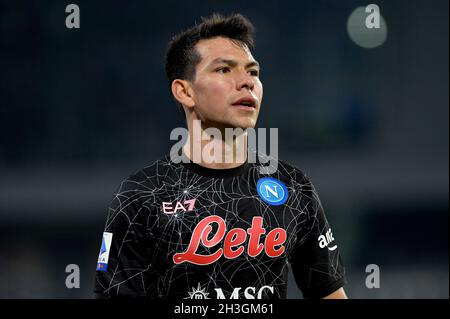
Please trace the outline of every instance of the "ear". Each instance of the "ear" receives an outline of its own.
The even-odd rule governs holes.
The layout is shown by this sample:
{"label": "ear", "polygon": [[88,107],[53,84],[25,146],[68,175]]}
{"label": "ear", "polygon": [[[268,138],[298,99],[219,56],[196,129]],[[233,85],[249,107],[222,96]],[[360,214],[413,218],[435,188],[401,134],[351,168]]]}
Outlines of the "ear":
{"label": "ear", "polygon": [[195,104],[194,98],[194,94],[193,90],[189,81],[179,79],[175,79],[172,83],[171,87],[172,93],[175,99],[180,103],[185,106],[189,108],[192,108]]}

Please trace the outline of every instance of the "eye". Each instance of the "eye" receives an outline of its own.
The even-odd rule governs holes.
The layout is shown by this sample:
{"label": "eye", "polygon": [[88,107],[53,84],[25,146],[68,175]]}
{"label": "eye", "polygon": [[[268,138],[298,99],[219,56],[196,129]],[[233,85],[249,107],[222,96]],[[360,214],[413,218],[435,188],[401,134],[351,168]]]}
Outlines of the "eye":
{"label": "eye", "polygon": [[231,71],[229,67],[222,67],[217,69],[216,68],[216,72],[221,73],[227,73]]}
{"label": "eye", "polygon": [[259,76],[259,71],[257,70],[251,70],[249,71],[252,76]]}

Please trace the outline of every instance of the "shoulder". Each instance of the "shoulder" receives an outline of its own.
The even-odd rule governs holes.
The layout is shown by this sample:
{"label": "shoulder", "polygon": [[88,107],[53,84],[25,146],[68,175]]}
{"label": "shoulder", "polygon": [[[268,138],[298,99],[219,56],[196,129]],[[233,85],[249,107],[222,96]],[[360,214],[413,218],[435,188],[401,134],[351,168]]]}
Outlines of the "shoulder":
{"label": "shoulder", "polygon": [[304,174],[304,170],[296,166],[291,163],[284,160],[279,160],[278,163],[278,170],[280,175],[287,177],[297,182],[302,182],[308,179],[305,173]]}
{"label": "shoulder", "polygon": [[316,190],[311,180],[304,170],[292,164],[282,160],[280,160],[278,166],[278,170],[280,175],[282,180],[283,178],[290,186],[293,191],[298,192],[303,195],[303,197],[311,199],[315,197]]}
{"label": "shoulder", "polygon": [[147,205],[151,206],[155,201],[164,191],[164,184],[171,183],[165,179],[169,178],[176,167],[167,156],[165,156],[151,162],[143,168],[135,171],[122,180],[116,188],[113,197],[113,206],[119,205],[123,206],[126,203],[130,203],[142,205]]}
{"label": "shoulder", "polygon": [[165,189],[161,186],[165,183],[165,177],[170,169],[167,165],[171,164],[166,157],[164,157],[153,161],[141,169],[135,171],[122,180],[116,188],[109,205],[107,225],[113,224],[113,220],[118,225],[123,221],[129,222],[138,216],[145,216],[153,210],[160,196],[164,195]]}

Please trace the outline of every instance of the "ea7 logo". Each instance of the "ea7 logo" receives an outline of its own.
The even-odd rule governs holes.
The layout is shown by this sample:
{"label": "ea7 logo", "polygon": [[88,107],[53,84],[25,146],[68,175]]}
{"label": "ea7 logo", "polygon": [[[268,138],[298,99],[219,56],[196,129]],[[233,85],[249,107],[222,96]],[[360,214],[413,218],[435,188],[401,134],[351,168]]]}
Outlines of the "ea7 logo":
{"label": "ea7 logo", "polygon": [[330,228],[326,233],[325,235],[321,235],[318,237],[319,247],[322,248],[328,247],[329,250],[332,251],[336,249],[338,245],[334,244],[334,245],[330,247],[329,245],[334,241],[333,235]]}
{"label": "ea7 logo", "polygon": [[165,214],[175,214],[180,211],[184,212],[191,211],[195,209],[195,205],[196,199],[194,198],[195,199],[186,200],[182,202],[178,201],[174,203],[168,202],[162,202],[162,209]]}

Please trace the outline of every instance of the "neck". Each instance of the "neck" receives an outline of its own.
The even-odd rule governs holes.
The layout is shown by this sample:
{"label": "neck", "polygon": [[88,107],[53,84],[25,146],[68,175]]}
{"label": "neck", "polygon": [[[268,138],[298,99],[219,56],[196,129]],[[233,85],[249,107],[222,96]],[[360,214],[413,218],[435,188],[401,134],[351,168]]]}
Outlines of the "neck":
{"label": "neck", "polygon": [[221,128],[212,127],[208,127],[198,120],[188,121],[188,129],[189,133],[187,141],[183,148],[184,154],[193,162],[205,167],[213,169],[228,169],[240,166],[246,162],[247,158],[247,131],[239,128],[235,129],[220,127]]}

